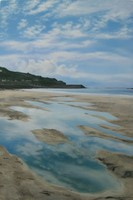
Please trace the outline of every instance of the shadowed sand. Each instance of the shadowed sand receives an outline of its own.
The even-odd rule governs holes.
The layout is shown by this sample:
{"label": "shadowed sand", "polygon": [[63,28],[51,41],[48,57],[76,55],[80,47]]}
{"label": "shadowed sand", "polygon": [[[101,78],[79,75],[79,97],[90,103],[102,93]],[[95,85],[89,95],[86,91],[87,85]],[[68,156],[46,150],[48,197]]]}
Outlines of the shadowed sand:
{"label": "shadowed sand", "polygon": [[[0,200],[69,200],[123,200],[129,200],[133,199],[133,192],[132,188],[133,182],[133,173],[132,169],[133,163],[133,157],[128,156],[109,152],[104,152],[102,151],[97,153],[97,159],[105,165],[106,165],[108,170],[112,173],[120,180],[122,185],[121,190],[116,192],[112,191],[108,191],[105,193],[101,193],[93,195],[89,194],[81,194],[64,189],[64,188],[51,185],[43,181],[32,172],[28,168],[22,161],[15,156],[11,155],[2,147],[0,147]],[[112,123],[114,123],[121,126],[122,133],[132,138],[133,134],[133,108],[132,104],[133,100],[132,98],[124,97],[107,96],[73,95],[68,95],[36,92],[22,91],[8,90],[10,91],[1,91],[0,98],[0,116],[5,117],[11,120],[13,119],[22,120],[28,120],[29,116],[23,114],[23,113],[15,111],[10,108],[12,106],[20,106],[33,108],[38,107],[28,104],[27,100],[38,101],[43,102],[48,101],[60,96],[63,97],[72,97],[73,101],[89,103],[93,105],[91,109],[94,109],[100,111],[108,112],[119,118]],[[106,137],[104,134],[100,137]],[[91,108],[89,106],[86,110]]]}

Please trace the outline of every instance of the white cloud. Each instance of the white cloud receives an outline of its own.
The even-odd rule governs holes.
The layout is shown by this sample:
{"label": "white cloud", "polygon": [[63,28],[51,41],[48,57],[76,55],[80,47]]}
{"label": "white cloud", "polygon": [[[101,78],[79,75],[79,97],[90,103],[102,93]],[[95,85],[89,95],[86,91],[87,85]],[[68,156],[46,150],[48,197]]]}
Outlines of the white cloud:
{"label": "white cloud", "polygon": [[22,70],[26,72],[30,72],[36,74],[46,76],[54,76],[55,74],[56,68],[54,62],[52,60],[44,59],[37,60],[33,59],[27,59],[29,60],[21,63],[21,61],[19,65],[20,70]]}
{"label": "white cloud", "polygon": [[[2,42],[0,43],[0,47],[9,51],[12,50],[16,52],[17,51],[22,52],[31,58],[33,53],[34,56],[35,54],[37,59],[41,59],[45,56],[46,58],[51,60],[51,59],[59,63],[59,62],[63,64],[66,63],[74,63],[78,62],[78,64],[85,63],[89,65],[93,65],[97,63],[99,66],[103,64],[108,66],[108,65],[112,64],[117,66],[121,65],[130,66],[133,64],[132,61],[132,56],[128,55],[123,55],[123,53],[121,52],[115,53],[99,51],[90,52],[86,52],[82,53],[81,48],[85,48],[90,46],[94,43],[89,40],[85,40],[78,42],[80,43],[76,43],[69,41],[61,40],[59,36],[56,31],[50,32],[50,33],[42,35],[43,36],[39,39],[33,40],[34,41],[22,42],[9,40],[9,41]],[[37,29],[37,32],[31,29],[29,32],[29,36],[35,36],[35,33],[40,34]]]}
{"label": "white cloud", "polygon": [[24,10],[28,12],[32,10],[33,9],[37,8],[36,7],[40,2],[40,0],[27,0],[25,5]]}
{"label": "white cloud", "polygon": [[[8,55],[4,57],[1,57],[0,55],[0,62],[4,64],[2,65],[9,67],[12,71],[14,67],[17,71],[28,72],[35,74],[52,77],[57,76],[67,77],[76,78],[82,78],[80,77],[87,78],[88,76],[88,74],[83,72],[79,72],[77,68],[77,67],[70,65],[72,66],[66,66],[62,64],[58,64],[56,60],[52,59],[51,60],[46,58],[47,59],[40,59],[36,60],[33,58],[29,58],[28,56],[24,56],[26,57],[19,55],[16,54],[12,55]],[[11,60],[10,65],[9,62],[4,58],[6,58],[9,60]]]}
{"label": "white cloud", "polygon": [[42,33],[46,26],[36,25],[29,27],[24,28],[27,24],[27,20],[22,19],[20,23],[19,24],[18,29],[23,28],[23,31],[20,32],[21,36],[25,37],[26,38],[35,38],[36,40],[24,42],[15,41],[11,40],[9,41],[1,42],[0,46],[2,46],[8,49],[23,51],[29,52],[35,49],[44,49],[42,50],[49,49],[55,49],[66,50],[64,49],[70,50],[76,48],[74,49],[86,48],[94,44],[94,41],[88,39],[87,34],[82,31],[82,27],[78,24],[76,25],[70,22],[63,24],[54,24],[52,29],[48,32],[46,33]]}
{"label": "white cloud", "polygon": [[73,38],[77,39],[83,37],[87,37],[87,35],[82,29],[82,24],[75,24],[70,21],[64,24],[59,24],[57,23],[53,24],[53,28],[52,32],[57,34],[62,37],[67,38]]}
{"label": "white cloud", "polygon": [[[109,21],[119,22],[120,23],[124,25],[131,21],[130,20],[129,18],[133,15],[133,1],[129,0],[107,0],[109,1],[101,0],[94,1],[90,0],[86,0],[82,1],[78,0],[76,1],[66,1],[58,6],[54,11],[53,9],[53,16],[56,14],[57,17],[67,17],[71,16],[76,17],[82,17],[82,29],[88,29],[89,33],[88,35],[92,33],[93,39],[96,32],[101,30],[102,28],[106,27]],[[106,38],[111,39],[107,36],[106,34]],[[121,37],[122,39],[122,34]]]}
{"label": "white cloud", "polygon": [[74,62],[78,62],[78,64],[86,63],[86,67],[88,67],[90,65],[95,65],[95,64],[99,65],[99,66],[104,64],[106,66],[110,66],[110,64],[116,66],[122,65],[120,66],[129,65],[133,65],[132,56],[124,56],[119,54],[107,52],[96,52],[96,51],[92,53],[93,52],[87,53],[83,53],[72,51],[74,52],[62,51],[58,51],[50,54],[50,55],[54,60],[66,63],[68,61],[73,63]]}
{"label": "white cloud", "polygon": [[23,52],[27,50],[28,49],[29,51],[29,43],[16,41],[14,40],[10,40],[8,41],[2,42],[0,43],[0,47],[4,48],[2,49],[10,50],[23,51]]}
{"label": "white cloud", "polygon": [[[125,68],[127,62],[132,62],[131,59],[126,58],[122,58],[122,56],[116,55],[112,55],[105,53],[102,52],[92,53],[84,55],[79,53],[77,56],[76,53],[71,54],[67,52],[65,53],[58,52],[58,54],[52,53],[54,54],[48,55],[39,55],[34,58],[34,55],[28,55],[14,54],[10,55],[0,56],[0,61],[1,65],[7,67],[11,70],[21,71],[24,72],[28,72],[46,77],[57,77],[63,80],[67,78],[72,79],[76,82],[80,80],[81,83],[84,83],[84,81],[88,82],[88,85],[91,81],[105,85],[113,85],[115,86],[124,84],[130,86],[133,84],[133,70],[128,68],[127,72],[119,73],[112,74],[107,72],[103,74],[99,73],[97,73],[97,67],[100,67],[99,62],[103,65],[108,67],[109,69],[108,63],[110,62],[113,68],[115,64],[119,63],[123,69],[124,68]],[[89,71],[89,67],[92,63],[93,64],[95,69],[93,73]],[[86,70],[82,69],[82,61],[85,62],[86,66]],[[97,64],[99,65],[95,67],[95,63],[98,58]],[[81,64],[80,69],[77,63],[77,62]],[[67,63],[69,59],[70,64],[67,64]],[[75,61],[76,58],[76,63]],[[9,62],[10,59],[10,64]],[[86,60],[87,62],[84,61]]]}
{"label": "white cloud", "polygon": [[28,23],[26,19],[21,19],[21,21],[19,23],[17,28],[20,30],[26,28],[28,25]]}
{"label": "white cloud", "polygon": [[98,12],[105,12],[109,18],[110,19],[117,19],[117,18],[121,19],[128,18],[133,12],[133,1],[129,0],[113,0],[109,1],[101,0],[94,1],[90,0],[86,0],[82,1],[79,0],[75,1],[66,1],[63,3],[61,3],[59,7],[55,10],[56,14],[60,16],[60,17],[67,16],[74,16],[87,15]]}
{"label": "white cloud", "polygon": [[119,39],[123,40],[133,38],[133,30],[130,30],[130,29],[126,27],[122,27],[119,31],[115,32],[113,32],[103,33],[105,32],[101,33],[103,32],[97,33],[96,32],[95,37],[99,39]]}
{"label": "white cloud", "polygon": [[44,31],[45,27],[46,26],[37,25],[33,25],[35,26],[28,27],[24,30],[23,35],[23,37],[30,38],[30,39],[36,37],[40,35],[43,29]]}
{"label": "white cloud", "polygon": [[2,1],[1,3],[0,14],[0,27],[4,28],[8,25],[8,21],[12,14],[16,14],[14,13],[18,12],[17,0],[10,0],[7,5],[3,7],[2,5]]}
{"label": "white cloud", "polygon": [[[130,17],[133,13],[133,1],[129,0],[94,0],[96,1],[88,0],[81,1],[81,0],[72,1],[74,0],[48,0],[44,1],[38,0],[26,0],[22,2],[20,8],[17,0],[10,0],[8,6],[4,6],[1,10],[0,15],[1,21],[0,26],[5,28],[0,34],[0,38],[6,37],[9,38],[14,37],[13,32],[11,29],[12,23],[8,30],[8,22],[12,22],[12,17],[17,17],[19,19],[13,18],[13,23],[15,34],[19,36],[14,39],[7,39],[0,42],[0,47],[5,54],[0,56],[1,65],[6,66],[12,66],[21,71],[28,71],[32,73],[38,73],[50,76],[58,76],[76,78],[81,79],[79,78],[102,81],[104,79],[107,81],[118,80],[132,80],[128,73],[118,75],[116,74],[113,79],[109,74],[105,76],[94,73],[89,73],[89,66],[94,67],[96,69],[105,66],[110,67],[119,66],[128,68],[133,65],[132,56],[130,55],[128,47],[119,46],[120,51],[114,50],[106,46],[106,40],[117,39],[123,40],[132,39],[133,35],[132,22]],[[122,52],[124,48],[127,49],[127,53]],[[47,17],[47,22],[43,17]],[[12,51],[12,54],[7,54]],[[14,25],[16,22],[16,28]]]}
{"label": "white cloud", "polygon": [[31,10],[31,6],[28,13],[30,15],[35,15],[40,13],[43,12],[47,11],[49,9],[55,5],[58,1],[56,0],[48,0],[44,2],[39,4],[37,0],[35,6],[32,4],[31,3],[32,7],[32,8]]}

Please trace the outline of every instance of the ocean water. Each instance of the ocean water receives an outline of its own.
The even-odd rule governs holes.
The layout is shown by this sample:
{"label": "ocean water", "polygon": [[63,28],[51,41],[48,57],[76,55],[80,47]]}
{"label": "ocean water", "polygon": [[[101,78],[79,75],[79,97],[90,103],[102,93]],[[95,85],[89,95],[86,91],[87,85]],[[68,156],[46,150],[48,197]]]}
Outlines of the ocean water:
{"label": "ocean water", "polygon": [[[118,180],[109,173],[104,165],[101,164],[95,157],[97,151],[104,150],[123,153],[128,155],[132,155],[133,147],[125,143],[118,142],[110,139],[104,139],[97,137],[90,137],[85,135],[78,127],[80,125],[91,127],[113,136],[129,140],[131,139],[127,137],[110,130],[100,127],[100,125],[106,125],[111,127],[116,126],[108,121],[118,119],[109,113],[92,110],[87,110],[87,106],[92,106],[88,103],[74,102],[72,98],[57,97],[59,98],[54,98],[47,102],[28,101],[29,104],[36,106],[41,109],[32,108],[18,107],[17,106],[11,107],[11,109],[27,114],[30,118],[30,120],[26,122],[15,120],[9,120],[6,118],[0,118],[0,145],[6,147],[10,153],[14,154],[21,158],[31,169],[50,183],[62,186],[75,191],[86,193],[95,193],[113,189],[117,191],[120,186]],[[43,129],[43,128],[60,130],[68,139],[68,142],[60,144],[50,145],[40,141],[32,134],[32,130],[39,129]]]}
{"label": "ocean water", "polygon": [[53,92],[64,93],[83,94],[92,95],[90,94],[97,95],[116,95],[133,96],[133,89],[123,88],[86,88],[84,89],[25,89],[28,90],[32,91],[45,92],[50,92],[55,93]]}

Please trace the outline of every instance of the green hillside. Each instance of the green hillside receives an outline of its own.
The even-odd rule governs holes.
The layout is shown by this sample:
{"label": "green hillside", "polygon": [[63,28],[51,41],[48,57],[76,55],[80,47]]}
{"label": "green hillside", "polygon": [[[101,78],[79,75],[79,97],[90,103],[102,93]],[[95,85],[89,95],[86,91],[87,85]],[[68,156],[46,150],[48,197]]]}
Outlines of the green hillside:
{"label": "green hillside", "polygon": [[50,78],[46,77],[38,76],[28,73],[17,72],[11,71],[5,68],[1,67],[0,68],[0,88],[3,89],[27,88],[84,88],[84,86],[80,85],[67,85],[65,82],[61,81],[58,80],[54,78]]}

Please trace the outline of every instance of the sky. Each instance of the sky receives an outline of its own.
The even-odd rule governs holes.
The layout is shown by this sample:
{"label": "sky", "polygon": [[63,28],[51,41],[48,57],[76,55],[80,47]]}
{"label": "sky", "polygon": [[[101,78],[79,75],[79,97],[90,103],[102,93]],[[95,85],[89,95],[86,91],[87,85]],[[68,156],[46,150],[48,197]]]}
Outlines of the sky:
{"label": "sky", "polygon": [[32,73],[46,77],[53,77],[68,83],[76,84],[84,84],[85,86],[104,87],[133,87],[133,0],[0,0],[0,66],[6,67],[10,70]]}

